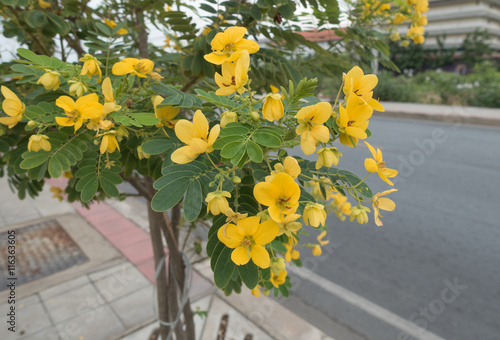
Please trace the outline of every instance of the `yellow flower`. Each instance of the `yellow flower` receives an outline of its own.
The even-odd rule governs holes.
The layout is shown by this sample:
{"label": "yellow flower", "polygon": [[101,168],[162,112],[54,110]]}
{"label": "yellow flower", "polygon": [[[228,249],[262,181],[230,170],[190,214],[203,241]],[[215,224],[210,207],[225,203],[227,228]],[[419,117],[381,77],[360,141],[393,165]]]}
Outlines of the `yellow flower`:
{"label": "yellow flower", "polygon": [[267,221],[260,223],[260,217],[254,216],[239,220],[236,225],[230,223],[225,227],[221,227],[218,231],[218,239],[229,248],[234,248],[231,257],[232,261],[237,265],[245,265],[250,259],[258,266],[264,269],[270,267],[270,257],[268,251],[263,247],[274,240],[278,232],[278,225],[273,221]]}
{"label": "yellow flower", "polygon": [[209,132],[209,125],[207,120],[201,110],[197,110],[194,115],[192,123],[184,119],[179,120],[175,126],[175,131],[176,135],[181,141],[187,145],[176,150],[175,150],[171,156],[172,161],[179,164],[183,164],[188,163],[197,158],[200,154],[205,152],[209,153],[213,151],[212,145],[216,140],[220,131],[220,125],[218,124],[213,127]]}
{"label": "yellow flower", "polygon": [[301,216],[298,214],[292,214],[283,218],[278,224],[279,229],[278,236],[285,234],[292,240],[294,240],[293,235],[295,233],[302,227],[302,223],[295,221]]}
{"label": "yellow flower", "polygon": [[367,104],[363,99],[357,96],[349,96],[346,107],[345,109],[341,104],[339,107],[339,116],[336,121],[338,127],[341,134],[340,135],[339,139],[342,144],[352,147],[357,145],[358,139],[363,139],[367,138],[366,130],[369,124],[368,120],[373,113],[373,108]]}
{"label": "yellow flower", "polygon": [[105,100],[105,103],[103,109],[103,114],[104,116],[112,112],[117,111],[121,109],[121,106],[117,105],[116,106],[116,102],[114,98],[113,91],[110,78],[108,77],[104,79],[102,86],[102,92],[104,96]]}
{"label": "yellow flower", "polygon": [[325,209],[324,211],[324,206],[318,203],[308,203],[304,209],[303,214],[304,223],[313,227],[319,227],[320,223],[324,227],[327,215]]}
{"label": "yellow flower", "polygon": [[259,46],[256,42],[243,38],[247,31],[247,29],[243,27],[231,27],[222,32],[217,33],[211,42],[211,46],[213,52],[204,56],[205,60],[216,65],[220,65],[227,61],[231,62],[237,60],[240,56],[242,50],[247,50],[249,54],[255,53],[259,50]]}
{"label": "yellow flower", "polygon": [[317,142],[321,142],[325,143],[329,141],[330,135],[328,128],[323,125],[330,117],[332,112],[332,108],[330,104],[326,102],[322,102],[303,108],[299,110],[295,117],[298,121],[299,126],[295,129],[297,134],[301,135],[301,147],[306,156],[315,152]]}
{"label": "yellow flower", "polygon": [[160,81],[165,78],[158,73],[156,72],[151,72],[150,77],[151,75],[151,78],[157,81]]}
{"label": "yellow flower", "polygon": [[374,215],[374,219],[377,226],[383,226],[383,224],[380,218],[384,217],[381,215],[379,210],[381,209],[387,211],[392,211],[394,210],[396,206],[394,202],[390,199],[380,196],[383,196],[393,192],[397,191],[397,189],[390,189],[374,195],[373,198],[372,204],[373,204]]}
{"label": "yellow flower", "polygon": [[413,40],[415,44],[422,44],[425,40],[424,36],[425,27],[417,26],[412,26],[407,32],[407,36]]}
{"label": "yellow flower", "polygon": [[290,262],[293,260],[291,259],[296,260],[300,258],[300,254],[297,250],[293,249],[294,243],[295,243],[293,238],[289,238],[289,239],[288,243],[285,243],[283,244],[287,250],[287,251],[285,254],[285,258],[286,262]]}
{"label": "yellow flower", "polygon": [[48,136],[44,135],[33,135],[29,137],[28,147],[28,151],[38,152],[39,151],[43,149],[45,151],[50,151],[51,149],[51,145],[49,141],[48,140]]}
{"label": "yellow flower", "polygon": [[[104,20],[105,24],[109,26],[110,28],[114,29],[117,25],[117,23],[115,21],[111,20],[105,18]],[[127,34],[128,32],[128,30],[124,28],[122,28],[117,31],[117,34],[122,35]]]}
{"label": "yellow flower", "polygon": [[103,136],[102,139],[100,147],[100,153],[103,154],[106,152],[113,153],[117,148],[119,152],[120,150],[115,134],[115,131],[110,131]]}
{"label": "yellow flower", "polygon": [[251,290],[251,294],[256,297],[257,297],[257,298],[261,296],[261,291],[258,285],[256,288],[255,286],[255,288]]}
{"label": "yellow flower", "polygon": [[37,82],[37,84],[42,84],[46,90],[56,90],[60,85],[60,73],[55,71],[49,70],[45,70],[45,73],[41,76]]}
{"label": "yellow flower", "polygon": [[390,39],[393,41],[399,41],[401,38],[399,32],[393,32],[392,34],[391,32]]}
{"label": "yellow flower", "polygon": [[323,240],[324,236],[325,237],[327,233],[328,232],[324,231],[322,232],[317,236],[317,240],[321,246],[325,246],[325,245],[329,244],[329,240]]}
{"label": "yellow flower", "polygon": [[139,160],[145,159],[149,159],[151,156],[151,155],[146,153],[142,151],[142,147],[140,146],[137,147],[137,152]]}
{"label": "yellow flower", "polygon": [[177,121],[173,120],[177,115],[181,109],[168,106],[158,107],[164,99],[161,95],[154,96],[153,103],[155,115],[154,116],[162,120],[156,125],[157,127],[166,126],[172,129]]}
{"label": "yellow flower", "polygon": [[220,123],[221,127],[224,128],[229,123],[238,121],[238,117],[236,113],[234,112],[228,111],[226,111],[222,113]]}
{"label": "yellow flower", "polygon": [[298,185],[290,175],[281,172],[276,174],[270,182],[261,182],[255,185],[253,192],[254,196],[259,203],[268,207],[269,214],[274,221],[278,222],[282,221],[285,215],[289,215],[295,213],[299,205],[298,201],[300,196],[300,189]]}
{"label": "yellow flower", "polygon": [[224,62],[222,65],[222,75],[215,73],[215,81],[219,87],[219,88],[216,92],[217,95],[229,95],[235,92],[241,94],[245,91],[244,87],[248,81],[248,72],[250,61],[248,51],[244,50],[240,53],[240,57],[237,61],[233,62]]}
{"label": "yellow flower", "polygon": [[428,0],[417,0],[415,4],[415,8],[417,12],[422,13],[426,13],[429,9],[429,5]]}
{"label": "yellow flower", "polygon": [[94,75],[98,75],[99,79],[98,78],[98,82],[100,82],[102,75],[101,69],[100,68],[101,62],[96,59],[96,58],[89,54],[85,54],[84,57],[83,57],[78,60],[84,63],[80,74],[82,75],[86,75],[90,78]]}
{"label": "yellow flower", "polygon": [[262,113],[264,118],[269,121],[279,121],[284,115],[284,107],[281,99],[282,95],[278,93],[273,93],[267,95],[263,105]]}
{"label": "yellow flower", "polygon": [[278,287],[286,282],[287,272],[286,270],[281,270],[283,271],[280,271],[279,275],[274,274],[276,273],[271,272],[270,278],[270,282],[272,283],[275,288],[280,288]]}
{"label": "yellow flower", "polygon": [[403,40],[405,41],[402,41],[401,45],[404,47],[408,47],[410,43],[409,42],[408,40]]}
{"label": "yellow flower", "polygon": [[316,244],[317,245],[313,245],[312,250],[312,255],[315,256],[320,256],[322,255],[322,251],[321,246]]}
{"label": "yellow flower", "polygon": [[204,201],[207,202],[207,212],[210,211],[213,215],[217,215],[226,211],[229,207],[228,201],[227,201],[226,197],[228,198],[232,197],[230,193],[226,191],[216,190],[218,191],[208,193]]}
{"label": "yellow flower", "polygon": [[401,13],[396,13],[393,18],[392,20],[395,25],[398,25],[402,23],[407,20],[408,20],[407,16]]}
{"label": "yellow flower", "polygon": [[227,216],[226,221],[227,222],[236,222],[248,216],[248,213],[243,214],[235,212],[230,208],[227,208],[224,213]]}
{"label": "yellow flower", "polygon": [[57,124],[61,126],[74,126],[76,132],[82,125],[84,120],[98,118],[103,114],[103,105],[99,103],[98,95],[94,93],[79,98],[75,101],[71,98],[67,96],[60,96],[56,101],[56,105],[64,110],[67,117],[56,117]]}
{"label": "yellow flower", "polygon": [[265,180],[266,182],[270,182],[274,177],[277,173],[282,172],[286,173],[292,177],[294,179],[298,177],[301,172],[301,169],[297,161],[294,157],[288,156],[287,156],[284,161],[282,165],[282,163],[277,163],[273,166],[275,170],[271,172],[271,174],[272,175],[266,176]]}
{"label": "yellow flower", "polygon": [[148,59],[124,58],[119,62],[115,63],[112,68],[112,73],[115,75],[124,75],[128,74],[135,75],[142,78],[146,78],[146,75],[151,73],[154,68],[154,62]]}
{"label": "yellow flower", "polygon": [[373,74],[364,75],[363,71],[359,66],[354,66],[348,73],[343,75],[343,83],[344,85],[343,90],[346,98],[349,98],[351,94],[355,95],[361,98],[369,105],[374,109],[378,111],[384,112],[385,110],[381,104],[377,100],[373,99],[373,90],[376,86],[378,82],[377,76]]}
{"label": "yellow flower", "polygon": [[338,151],[336,147],[330,147],[326,148],[322,148],[315,152],[318,154],[318,158],[316,162],[315,167],[317,169],[319,169],[324,166],[327,167],[331,167],[332,165],[337,166],[339,161],[339,157],[342,157],[342,152]]}
{"label": "yellow flower", "polygon": [[368,216],[367,212],[370,212],[370,209],[366,207],[362,206],[351,207],[350,221],[352,222],[355,218],[359,224],[364,224],[368,222]]}
{"label": "yellow flower", "polygon": [[43,9],[49,8],[51,7],[51,3],[43,0],[38,0],[38,2],[39,6]]}
{"label": "yellow flower", "polygon": [[70,83],[69,92],[71,96],[81,97],[84,93],[88,92],[88,90],[86,86],[81,82],[77,80],[69,80],[68,83]]}
{"label": "yellow flower", "polygon": [[25,109],[25,104],[21,102],[17,95],[5,86],[1,86],[1,92],[5,98],[2,104],[2,109],[4,113],[6,113],[9,117],[0,117],[0,123],[6,125],[10,128],[13,128],[18,122],[22,120]]}
{"label": "yellow flower", "polygon": [[398,172],[397,170],[388,168],[385,166],[385,162],[383,161],[383,157],[382,153],[380,149],[375,150],[369,143],[365,141],[366,146],[367,145],[373,156],[373,158],[367,158],[364,163],[366,170],[372,173],[378,173],[381,179],[387,183],[392,186],[394,184],[387,178],[391,178],[397,176]]}
{"label": "yellow flower", "polygon": [[116,136],[118,141],[121,142],[123,138],[128,137],[129,135],[129,133],[126,127],[122,125],[116,129]]}
{"label": "yellow flower", "polygon": [[64,190],[58,187],[52,187],[49,189],[53,194],[52,198],[55,198],[59,200],[59,201],[63,201],[64,197],[63,198]]}

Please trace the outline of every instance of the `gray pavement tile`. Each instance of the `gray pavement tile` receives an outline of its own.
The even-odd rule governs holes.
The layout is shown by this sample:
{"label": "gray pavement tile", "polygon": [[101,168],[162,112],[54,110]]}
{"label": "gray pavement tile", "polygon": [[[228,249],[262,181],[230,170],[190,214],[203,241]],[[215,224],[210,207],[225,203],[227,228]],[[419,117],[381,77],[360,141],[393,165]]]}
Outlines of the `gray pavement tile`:
{"label": "gray pavement tile", "polygon": [[46,312],[41,302],[38,302],[26,305],[21,308],[20,304],[17,311],[17,327],[16,333],[29,335],[37,332],[41,330],[52,326],[51,321]]}
{"label": "gray pavement tile", "polygon": [[118,315],[127,328],[129,328],[140,325],[154,318],[153,304],[155,300],[153,300],[153,287],[151,286],[137,291],[120,299],[114,301],[110,304],[117,315]]}
{"label": "gray pavement tile", "polygon": [[222,317],[227,314],[228,318],[226,333],[226,339],[236,339],[243,338],[247,334],[252,334],[254,340],[272,340],[272,338],[260,329],[246,317],[240,313],[235,309],[218,297],[214,295],[205,325],[205,328],[203,334],[203,339],[217,339],[217,335]]}
{"label": "gray pavement tile", "polygon": [[[191,303],[191,307],[193,311],[193,312],[200,311],[209,311],[212,299],[211,295]],[[205,339],[207,337],[202,337],[202,333],[204,329],[206,320],[207,320],[208,315],[207,317],[202,317],[198,315],[194,316],[195,329],[196,339],[201,340]]]}
{"label": "gray pavement tile", "polygon": [[77,277],[74,279],[58,284],[39,292],[41,298],[46,300],[51,297],[58,295],[77,288],[90,283],[90,281],[86,275],[82,275]]}
{"label": "gray pavement tile", "polygon": [[22,305],[23,306],[26,307],[30,305],[41,301],[40,296],[39,298],[38,294],[35,294],[31,295],[18,301],[18,305],[20,309]]}
{"label": "gray pavement tile", "polygon": [[98,308],[105,304],[103,299],[91,283],[90,283],[72,290],[51,297],[45,298],[42,295],[42,299],[52,319],[56,324],[73,317],[87,313],[91,309]]}
{"label": "gray pavement tile", "polygon": [[137,291],[146,287],[151,286],[151,283],[146,279],[142,273],[137,270],[134,266],[126,266],[126,268],[114,272],[110,275],[97,279],[94,283],[100,293],[108,302],[113,301],[123,296]]}
{"label": "gray pavement tile", "polygon": [[20,335],[14,339],[17,340],[58,340],[60,339],[58,330],[53,326],[51,326],[35,332],[36,333],[24,334],[18,334]]}
{"label": "gray pavement tile", "polygon": [[108,276],[122,272],[126,272],[130,269],[128,268],[135,267],[129,262],[125,261],[121,263],[111,267],[98,271],[89,274],[90,279],[94,282],[96,282],[105,277]]}
{"label": "gray pavement tile", "polygon": [[158,326],[156,322],[153,323],[148,325],[136,331],[121,338],[120,340],[143,340],[148,339],[154,329],[158,327]]}
{"label": "gray pavement tile", "polygon": [[125,328],[113,312],[109,306],[103,306],[96,309],[89,310],[77,316],[63,322],[57,324],[56,327],[62,340],[76,340],[80,339],[89,340],[107,340],[125,331]]}

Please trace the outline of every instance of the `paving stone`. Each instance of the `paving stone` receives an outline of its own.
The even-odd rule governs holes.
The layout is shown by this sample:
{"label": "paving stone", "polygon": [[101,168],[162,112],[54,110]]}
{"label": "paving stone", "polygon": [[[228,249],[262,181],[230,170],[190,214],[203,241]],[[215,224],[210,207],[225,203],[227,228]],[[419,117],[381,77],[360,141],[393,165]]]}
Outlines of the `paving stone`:
{"label": "paving stone", "polygon": [[158,327],[157,323],[156,322],[148,325],[132,333],[121,338],[120,340],[143,340],[148,339],[154,329]]}
{"label": "paving stone", "polygon": [[20,306],[26,307],[32,304],[39,302],[41,302],[41,300],[38,294],[34,294],[30,296],[29,296],[18,301],[18,305],[21,309],[22,307]]}
{"label": "paving stone", "polygon": [[89,310],[77,316],[63,322],[57,324],[56,327],[59,331],[59,335],[62,340],[76,340],[80,339],[89,340],[105,340],[110,339],[119,334],[124,332],[125,328],[123,325],[113,312],[109,306],[102,306],[101,308]]}
{"label": "paving stone", "polygon": [[130,328],[134,326],[140,325],[150,320],[154,319],[154,315],[153,304],[156,300],[153,299],[153,287],[149,286],[136,292],[126,296],[111,303],[112,308],[120,318],[127,328]]}
{"label": "paving stone", "polygon": [[86,275],[82,275],[74,279],[58,284],[39,292],[41,298],[46,300],[52,297],[68,291],[73,290],[79,287],[91,283]]}
{"label": "paving stone", "polygon": [[104,277],[112,275],[117,274],[123,271],[127,271],[134,266],[129,262],[124,261],[124,262],[108,268],[91,273],[89,275],[91,281],[96,282]]}
{"label": "paving stone", "polygon": [[20,335],[19,336],[14,339],[16,340],[58,340],[60,339],[58,330],[53,326],[36,331],[37,332],[33,333]]}
{"label": "paving stone", "polygon": [[73,317],[88,313],[88,310],[102,306],[105,302],[93,285],[89,283],[76,289],[47,298],[41,297],[52,319],[56,324]]}
{"label": "paving stone", "polygon": [[132,266],[128,266],[123,270],[119,270],[105,277],[99,278],[95,281],[95,285],[100,293],[105,298],[107,302],[113,301],[123,296],[134,292],[146,287],[151,286],[151,284],[138,269]]}
{"label": "paving stone", "polygon": [[203,339],[217,339],[217,336],[221,320],[224,315],[228,315],[228,319],[225,339],[242,339],[247,334],[252,334],[252,340],[273,340],[270,336],[265,333],[257,326],[246,317],[231,306],[215,295],[213,298],[208,317],[205,323],[205,328],[203,334]]}
{"label": "paving stone", "polygon": [[18,306],[17,315],[17,328],[16,333],[21,334],[32,334],[41,330],[48,327],[52,326],[51,322],[41,302],[37,302],[32,304],[24,305],[21,309],[21,305]]}

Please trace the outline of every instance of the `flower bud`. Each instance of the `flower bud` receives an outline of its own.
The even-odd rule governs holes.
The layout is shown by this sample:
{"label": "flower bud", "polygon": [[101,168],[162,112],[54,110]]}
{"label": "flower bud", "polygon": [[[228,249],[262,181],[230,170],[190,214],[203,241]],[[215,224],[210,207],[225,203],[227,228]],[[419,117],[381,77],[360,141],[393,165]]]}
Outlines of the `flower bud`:
{"label": "flower bud", "polygon": [[36,122],[35,122],[31,120],[27,123],[27,126],[31,127],[35,127],[36,126]]}
{"label": "flower bud", "polygon": [[70,95],[78,97],[81,97],[84,93],[88,92],[88,90],[86,86],[81,82],[75,80],[71,80],[67,83],[73,83],[71,84],[69,89]]}
{"label": "flower bud", "polygon": [[122,126],[119,126],[116,130],[116,139],[117,139],[119,143],[120,141],[121,143],[122,139],[129,136],[129,132],[126,127]]}
{"label": "flower bud", "polygon": [[272,272],[276,275],[279,275],[281,271],[286,269],[285,260],[282,258],[274,258],[270,265],[270,268]]}
{"label": "flower bud", "polygon": [[260,116],[258,112],[254,111],[252,111],[250,115],[252,119],[256,121],[260,120]]}
{"label": "flower bud", "polygon": [[241,183],[241,178],[237,176],[234,176],[232,180],[233,182],[233,183],[237,184]]}
{"label": "flower bud", "polygon": [[322,250],[320,246],[320,245],[315,244],[312,248],[312,252],[313,256],[321,256],[322,252]]}
{"label": "flower bud", "polygon": [[225,128],[225,126],[229,123],[233,122],[237,122],[238,120],[237,114],[234,112],[229,111],[225,111],[223,114],[222,112],[220,124],[221,128]]}
{"label": "flower bud", "polygon": [[45,73],[38,79],[37,84],[42,84],[45,88],[47,90],[55,90],[59,87],[60,83],[60,73],[55,71],[49,70],[45,70]]}
{"label": "flower bud", "polygon": [[265,296],[269,296],[270,292],[270,290],[266,289],[265,289],[263,293]]}

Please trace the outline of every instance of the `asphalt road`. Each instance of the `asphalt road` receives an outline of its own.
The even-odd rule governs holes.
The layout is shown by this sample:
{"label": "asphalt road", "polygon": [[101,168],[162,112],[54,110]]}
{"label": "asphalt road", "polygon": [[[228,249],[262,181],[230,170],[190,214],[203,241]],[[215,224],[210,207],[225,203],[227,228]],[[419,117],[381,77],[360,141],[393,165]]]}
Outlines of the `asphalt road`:
{"label": "asphalt road", "polygon": [[[310,271],[388,311],[388,315],[366,307],[362,301],[358,304],[348,303],[339,295],[332,294],[313,277],[300,278],[292,274],[295,285],[292,298],[281,302],[337,340],[350,339],[365,339],[376,340],[431,339],[426,334],[415,337],[407,335],[391,315],[412,323],[440,338],[458,340],[500,340],[500,129],[468,125],[385,118],[372,118],[370,125],[373,135],[369,140],[371,144],[382,149],[387,166],[398,169],[400,174],[394,182],[399,191],[390,196],[396,203],[396,211],[384,214],[384,227],[376,227],[371,216],[368,225],[340,221],[332,214],[328,219],[330,245],[321,258],[313,258],[307,249],[301,253]],[[352,170],[363,177],[366,172],[363,167],[364,158],[371,155],[364,145],[356,150],[342,147],[344,155],[337,167]],[[390,188],[373,174],[367,181],[375,193]],[[298,299],[310,306],[306,308]]]}

